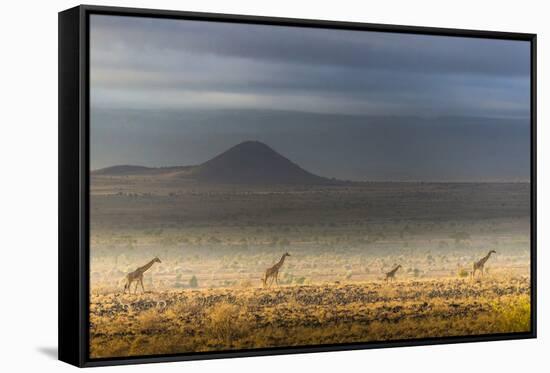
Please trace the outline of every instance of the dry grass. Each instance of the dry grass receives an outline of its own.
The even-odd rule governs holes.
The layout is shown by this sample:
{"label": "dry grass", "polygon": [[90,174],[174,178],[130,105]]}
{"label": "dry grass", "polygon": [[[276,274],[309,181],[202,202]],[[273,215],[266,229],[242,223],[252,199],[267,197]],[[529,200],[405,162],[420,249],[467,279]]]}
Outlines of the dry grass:
{"label": "dry grass", "polygon": [[91,357],[104,357],[159,354],[288,346],[376,341],[403,339],[529,331],[530,319],[529,279],[525,277],[510,277],[500,276],[478,281],[466,279],[430,279],[399,281],[389,285],[378,281],[358,284],[292,286],[269,289],[246,287],[226,289],[172,291],[134,296],[117,294],[92,295],[91,303]]}
{"label": "dry grass", "polygon": [[531,303],[529,295],[522,295],[518,297],[511,297],[509,296],[501,299],[493,304],[493,308],[498,315],[496,319],[497,327],[499,329],[506,330],[512,332],[521,332],[530,329],[531,317],[530,319],[531,311]]}

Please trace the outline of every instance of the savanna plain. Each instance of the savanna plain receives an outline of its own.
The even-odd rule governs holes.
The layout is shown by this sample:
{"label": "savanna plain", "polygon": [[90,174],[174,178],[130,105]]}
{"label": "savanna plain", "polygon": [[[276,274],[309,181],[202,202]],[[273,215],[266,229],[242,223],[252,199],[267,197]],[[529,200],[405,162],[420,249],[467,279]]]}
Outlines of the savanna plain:
{"label": "savanna plain", "polygon": [[[338,183],[322,185],[281,185],[277,186],[205,184],[171,177],[121,173],[91,175],[90,294],[90,357],[95,358],[381,341],[406,340],[432,337],[463,336],[530,331],[530,183]],[[136,281],[128,281],[130,272],[136,274]]]}

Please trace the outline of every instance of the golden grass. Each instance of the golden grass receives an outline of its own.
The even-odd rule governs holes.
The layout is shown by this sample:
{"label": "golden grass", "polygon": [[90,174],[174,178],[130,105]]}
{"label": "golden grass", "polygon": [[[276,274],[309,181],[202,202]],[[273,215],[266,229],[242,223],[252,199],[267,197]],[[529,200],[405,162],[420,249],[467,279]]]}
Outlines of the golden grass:
{"label": "golden grass", "polygon": [[292,286],[268,289],[253,287],[239,287],[223,289],[175,291],[137,295],[108,294],[93,295],[91,301],[91,357],[107,357],[191,352],[344,343],[518,332],[530,331],[530,316],[529,279],[525,277],[501,277],[488,277],[481,282],[468,279],[435,279],[400,281],[388,284],[379,281],[362,283]]}
{"label": "golden grass", "polygon": [[498,315],[496,319],[497,327],[499,329],[506,330],[512,332],[521,332],[530,330],[531,324],[531,305],[530,296],[526,295],[522,295],[517,297],[507,297],[491,304]]}

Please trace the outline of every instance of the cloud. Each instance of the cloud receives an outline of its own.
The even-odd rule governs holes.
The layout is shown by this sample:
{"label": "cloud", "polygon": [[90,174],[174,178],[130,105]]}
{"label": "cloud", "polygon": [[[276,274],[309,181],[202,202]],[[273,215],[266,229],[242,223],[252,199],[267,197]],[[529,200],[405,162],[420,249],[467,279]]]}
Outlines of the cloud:
{"label": "cloud", "polygon": [[[93,16],[92,29],[97,41],[110,45],[112,51],[128,45],[141,52],[155,50],[178,54],[191,52],[204,55],[245,58],[288,64],[327,65],[361,69],[370,68],[435,73],[466,73],[496,75],[529,75],[528,43],[521,41],[390,33],[259,25],[110,16]],[[152,55],[140,62],[145,64],[156,56]],[[169,59],[162,62],[166,65],[172,63]]]}
{"label": "cloud", "polygon": [[366,114],[394,113],[425,115],[459,114],[495,116],[527,116],[529,108],[529,43],[513,41],[288,27],[92,15],[91,24],[91,58],[92,104],[127,107],[178,108],[191,106],[205,108],[246,108],[296,110],[302,104],[305,111]]}

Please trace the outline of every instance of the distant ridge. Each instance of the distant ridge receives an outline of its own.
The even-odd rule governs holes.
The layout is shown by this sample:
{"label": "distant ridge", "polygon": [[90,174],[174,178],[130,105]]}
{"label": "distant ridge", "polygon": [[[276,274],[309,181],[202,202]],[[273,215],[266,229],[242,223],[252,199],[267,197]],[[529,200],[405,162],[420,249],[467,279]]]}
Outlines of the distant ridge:
{"label": "distant ridge", "polygon": [[344,182],[333,179],[330,179],[316,175],[305,170],[262,142],[256,141],[245,141],[240,143],[211,159],[197,166],[188,166],[157,168],[127,165],[115,166],[92,171],[92,175],[120,176],[141,175],[160,175],[193,180],[201,183],[218,184],[241,184],[264,185],[277,184],[286,185],[299,184],[304,185],[327,184],[339,184]]}
{"label": "distant ridge", "polygon": [[118,165],[95,170],[90,173],[93,175],[118,176],[143,175],[153,175],[166,174],[183,171],[187,169],[193,168],[195,166],[187,166],[165,167],[149,167],[134,165]]}
{"label": "distant ridge", "polygon": [[147,173],[151,168],[143,166],[127,165],[116,165],[118,166],[113,166],[97,170],[92,171],[92,174],[99,175],[131,175],[138,174]]}

